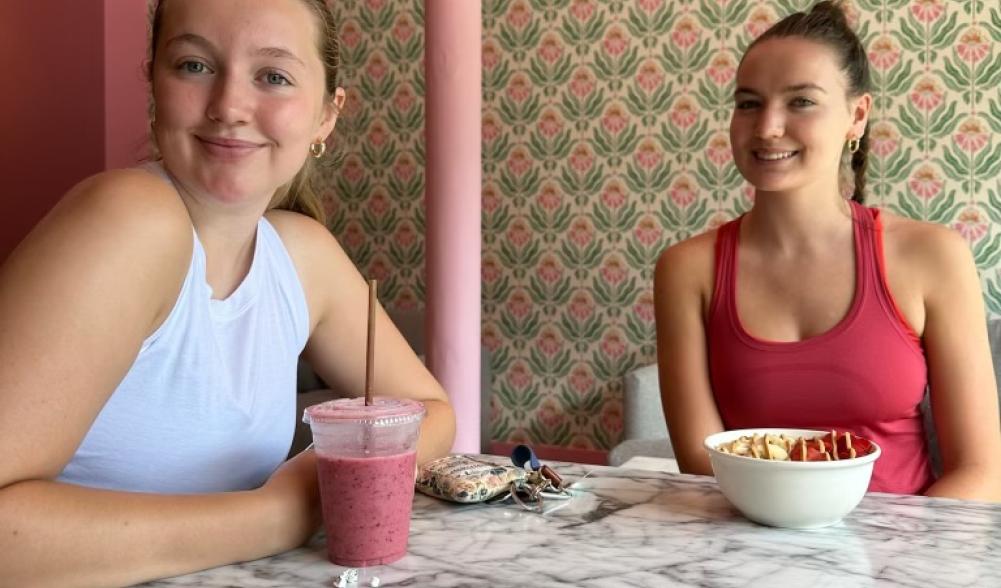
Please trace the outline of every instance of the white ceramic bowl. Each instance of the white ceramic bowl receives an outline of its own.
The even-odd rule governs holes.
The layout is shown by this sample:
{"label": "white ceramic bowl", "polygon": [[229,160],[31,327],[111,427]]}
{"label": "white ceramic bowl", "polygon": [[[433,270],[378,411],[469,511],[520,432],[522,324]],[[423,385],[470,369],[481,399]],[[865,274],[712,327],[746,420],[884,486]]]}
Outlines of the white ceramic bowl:
{"label": "white ceramic bowl", "polygon": [[874,450],[867,455],[847,460],[817,462],[775,461],[735,455],[721,452],[715,448],[745,435],[784,434],[788,436],[811,438],[831,433],[827,431],[798,429],[761,429],[728,430],[705,438],[704,445],[709,453],[713,470],[723,495],[748,519],[770,526],[802,529],[823,527],[837,523],[857,506],[866,492],[872,474],[873,464],[881,455],[881,448],[873,441]]}

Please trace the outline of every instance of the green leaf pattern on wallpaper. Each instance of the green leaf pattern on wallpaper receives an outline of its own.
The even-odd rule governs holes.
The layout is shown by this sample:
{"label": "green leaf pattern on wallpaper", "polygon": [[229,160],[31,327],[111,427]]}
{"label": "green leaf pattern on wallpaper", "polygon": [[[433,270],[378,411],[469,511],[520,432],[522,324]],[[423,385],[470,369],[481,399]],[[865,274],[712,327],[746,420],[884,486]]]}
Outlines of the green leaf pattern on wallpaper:
{"label": "green leaf pattern on wallpaper", "polygon": [[[734,77],[741,53],[753,39],[781,16],[813,5],[811,0],[483,0],[483,342],[492,350],[494,377],[490,422],[495,440],[605,450],[617,443],[622,433],[622,377],[629,370],[655,361],[652,270],[659,252],[672,243],[715,227],[749,209],[754,197],[732,164],[728,132]],[[929,0],[855,0],[850,16],[865,41],[873,67],[875,108],[871,129],[870,202],[896,213],[953,227],[969,242],[980,269],[988,312],[1001,315],[1001,7],[996,2]],[[384,304],[405,310],[423,305],[423,94],[423,0],[338,0],[332,4],[341,24],[343,76],[349,99],[335,138],[336,167],[326,173],[324,197],[333,231],[365,275],[380,279]]]}

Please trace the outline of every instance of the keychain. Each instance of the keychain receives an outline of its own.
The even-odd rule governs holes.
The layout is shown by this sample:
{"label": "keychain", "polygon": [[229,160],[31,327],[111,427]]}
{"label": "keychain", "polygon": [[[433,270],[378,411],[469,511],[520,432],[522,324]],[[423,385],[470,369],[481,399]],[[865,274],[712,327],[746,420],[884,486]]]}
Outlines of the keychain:
{"label": "keychain", "polygon": [[543,498],[560,499],[567,499],[572,497],[568,484],[551,467],[540,462],[532,449],[526,445],[517,445],[512,452],[512,461],[515,466],[525,470],[527,474],[525,478],[512,481],[508,494],[497,499],[505,499],[509,496],[525,509],[543,512]]}

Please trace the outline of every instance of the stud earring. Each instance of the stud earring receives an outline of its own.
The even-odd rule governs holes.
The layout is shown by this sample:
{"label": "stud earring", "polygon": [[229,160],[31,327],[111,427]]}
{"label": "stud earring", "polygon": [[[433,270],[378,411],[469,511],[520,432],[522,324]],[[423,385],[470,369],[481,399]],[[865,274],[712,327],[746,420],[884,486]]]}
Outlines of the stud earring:
{"label": "stud earring", "polygon": [[326,143],[322,141],[316,141],[318,142],[311,143],[309,147],[309,152],[311,156],[317,159],[321,158],[324,154],[326,150]]}
{"label": "stud earring", "polygon": [[860,146],[860,138],[850,138],[847,143],[847,147],[850,152],[854,154],[859,150]]}

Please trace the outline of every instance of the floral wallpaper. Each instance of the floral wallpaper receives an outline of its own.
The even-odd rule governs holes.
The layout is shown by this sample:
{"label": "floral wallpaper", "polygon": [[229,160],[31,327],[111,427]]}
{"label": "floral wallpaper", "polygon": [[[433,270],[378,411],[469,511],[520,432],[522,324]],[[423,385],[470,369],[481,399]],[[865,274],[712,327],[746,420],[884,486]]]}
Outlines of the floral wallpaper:
{"label": "floral wallpaper", "polygon": [[[483,341],[492,351],[494,376],[491,423],[494,439],[604,451],[620,440],[622,428],[622,376],[631,369],[655,361],[651,272],[656,258],[666,246],[720,224],[749,209],[753,195],[732,164],[727,132],[736,65],[748,43],[784,14],[810,7],[814,0],[483,0]],[[899,214],[952,226],[969,241],[980,269],[989,313],[1001,314],[1001,62],[1001,5],[981,0],[855,0],[850,15],[870,52],[876,88],[868,185],[870,202]],[[340,18],[348,109],[338,127],[336,166],[325,174],[331,228],[364,272],[382,281],[383,303],[403,309],[423,305],[422,1],[339,0],[333,5]]]}

